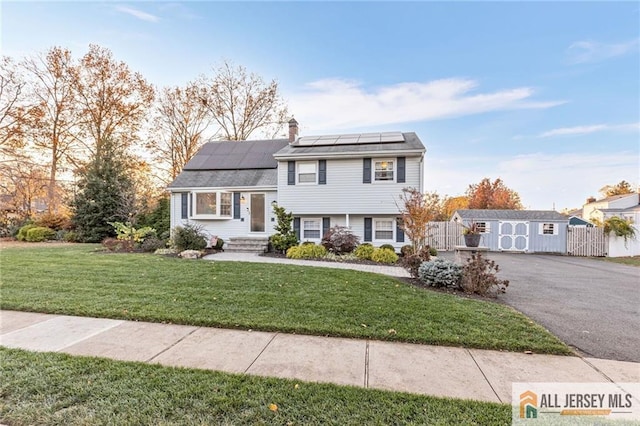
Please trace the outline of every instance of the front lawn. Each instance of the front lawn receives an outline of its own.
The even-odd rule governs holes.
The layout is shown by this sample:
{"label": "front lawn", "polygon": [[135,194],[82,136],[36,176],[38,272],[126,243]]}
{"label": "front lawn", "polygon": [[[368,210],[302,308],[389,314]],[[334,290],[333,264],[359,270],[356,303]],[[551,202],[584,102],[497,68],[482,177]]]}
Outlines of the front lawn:
{"label": "front lawn", "polygon": [[306,425],[334,424],[339,425],[389,424],[494,425],[509,424],[511,416],[510,405],[423,396],[360,388],[197,370],[176,368],[50,353],[36,353],[0,348],[0,374],[0,422],[13,425],[55,424],[64,425],[166,425],[170,424],[227,425],[251,424]]}
{"label": "front lawn", "polygon": [[2,294],[0,305],[2,309],[171,323],[400,341],[431,344],[542,353],[569,354],[571,350],[555,337],[523,315],[504,305],[420,289],[386,276],[356,271],[286,265],[190,260],[140,254],[105,254],[93,252],[97,246],[76,245],[65,247],[37,248],[8,248],[0,250],[2,269]]}
{"label": "front lawn", "polygon": [[602,260],[609,262],[622,264],[627,265],[640,267],[640,256],[631,256],[627,257],[602,257],[596,258]]}

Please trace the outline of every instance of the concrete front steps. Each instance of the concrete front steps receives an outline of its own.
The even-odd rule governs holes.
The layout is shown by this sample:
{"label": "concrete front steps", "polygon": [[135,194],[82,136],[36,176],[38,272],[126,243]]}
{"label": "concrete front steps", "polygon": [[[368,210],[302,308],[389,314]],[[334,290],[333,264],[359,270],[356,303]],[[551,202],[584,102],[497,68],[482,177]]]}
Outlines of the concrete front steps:
{"label": "concrete front steps", "polygon": [[232,237],[225,243],[224,250],[228,252],[243,252],[262,253],[266,251],[268,246],[268,237]]}

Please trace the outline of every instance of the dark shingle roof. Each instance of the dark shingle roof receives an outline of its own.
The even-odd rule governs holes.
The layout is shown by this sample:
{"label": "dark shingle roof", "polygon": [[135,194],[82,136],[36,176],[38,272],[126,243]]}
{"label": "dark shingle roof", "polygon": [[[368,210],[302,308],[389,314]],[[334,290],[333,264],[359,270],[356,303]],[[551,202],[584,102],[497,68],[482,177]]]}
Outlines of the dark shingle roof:
{"label": "dark shingle roof", "polygon": [[288,145],[288,139],[275,139],[273,140],[207,142],[185,166],[183,170],[228,170],[251,169],[264,169],[277,168],[277,163],[273,157],[273,154]]}
{"label": "dark shingle roof", "polygon": [[411,150],[424,152],[425,148],[418,136],[413,132],[402,133],[405,142],[379,143],[358,144],[350,145],[316,146],[305,146],[287,145],[275,154],[275,158],[285,158],[294,157],[300,155],[306,156],[319,155],[344,154],[350,153],[357,154],[370,154],[375,155],[376,152],[411,151]]}
{"label": "dark shingle roof", "polygon": [[245,170],[184,170],[169,186],[169,188],[203,188],[226,187],[273,186],[277,185],[277,169],[247,169]]}
{"label": "dark shingle roof", "polygon": [[568,221],[567,217],[555,211],[533,210],[498,210],[476,209],[469,209],[467,210],[458,210],[457,212],[462,219],[475,220],[539,220],[562,221]]}

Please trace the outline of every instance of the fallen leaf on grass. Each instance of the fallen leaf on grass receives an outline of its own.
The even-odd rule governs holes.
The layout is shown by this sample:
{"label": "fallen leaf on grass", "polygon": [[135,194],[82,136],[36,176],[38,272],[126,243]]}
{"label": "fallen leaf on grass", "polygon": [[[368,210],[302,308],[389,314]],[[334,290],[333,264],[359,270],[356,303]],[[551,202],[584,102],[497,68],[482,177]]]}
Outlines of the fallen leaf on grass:
{"label": "fallen leaf on grass", "polygon": [[398,332],[394,329],[390,329],[389,328],[388,333],[392,335],[396,335],[397,333]]}
{"label": "fallen leaf on grass", "polygon": [[367,325],[363,323],[360,325],[365,328],[367,327]]}
{"label": "fallen leaf on grass", "polygon": [[272,403],[273,404],[269,404],[269,410],[274,411],[272,412],[276,412],[278,410],[278,406],[277,405]]}
{"label": "fallen leaf on grass", "polygon": [[299,384],[295,384],[294,387],[296,389],[300,388],[299,387]]}

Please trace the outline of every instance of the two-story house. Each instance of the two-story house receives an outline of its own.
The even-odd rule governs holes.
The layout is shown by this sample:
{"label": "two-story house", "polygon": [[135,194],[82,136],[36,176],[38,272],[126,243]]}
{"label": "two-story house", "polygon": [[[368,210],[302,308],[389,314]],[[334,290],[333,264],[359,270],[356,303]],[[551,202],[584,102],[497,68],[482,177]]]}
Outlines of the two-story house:
{"label": "two-story house", "polygon": [[588,199],[586,204],[584,204],[582,212],[582,217],[587,220],[594,221],[598,223],[602,223],[610,217],[617,216],[630,221],[635,224],[640,224],[640,194],[635,193],[630,194],[616,195],[597,200],[593,199]]}
{"label": "two-story house", "polygon": [[169,187],[171,194],[171,228],[191,222],[201,225],[208,234],[228,240],[236,240],[249,237],[265,239],[274,232],[275,218],[271,206],[274,202],[295,214],[294,227],[301,241],[320,242],[323,235],[331,226],[340,225],[349,227],[364,242],[371,242],[375,245],[391,244],[398,248],[407,243],[398,221],[400,195],[404,187],[414,187],[422,191],[425,147],[415,133],[390,132],[297,137],[297,121],[291,120],[289,124],[289,138],[257,141],[209,142],[203,146]]}

